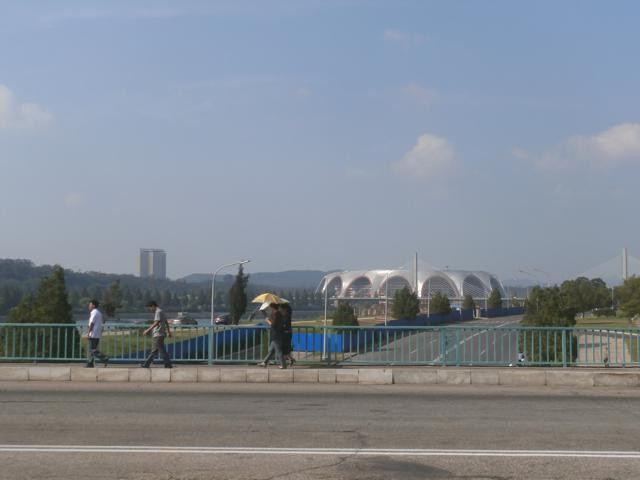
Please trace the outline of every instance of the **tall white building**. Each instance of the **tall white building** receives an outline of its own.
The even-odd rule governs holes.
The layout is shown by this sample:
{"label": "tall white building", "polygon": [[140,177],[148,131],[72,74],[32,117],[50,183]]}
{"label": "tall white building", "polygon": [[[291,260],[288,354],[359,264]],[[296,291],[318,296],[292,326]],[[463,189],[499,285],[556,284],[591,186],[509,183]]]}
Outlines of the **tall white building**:
{"label": "tall white building", "polygon": [[141,248],[139,256],[139,276],[142,278],[147,278],[166,279],[166,251],[159,249],[147,249]]}

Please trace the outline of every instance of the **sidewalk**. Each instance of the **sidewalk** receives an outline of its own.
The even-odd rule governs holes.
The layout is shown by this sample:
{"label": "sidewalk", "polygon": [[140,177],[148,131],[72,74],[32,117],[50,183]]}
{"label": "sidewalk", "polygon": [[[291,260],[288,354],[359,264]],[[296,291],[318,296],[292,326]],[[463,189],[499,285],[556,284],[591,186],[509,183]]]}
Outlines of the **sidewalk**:
{"label": "sidewalk", "polygon": [[420,385],[476,385],[574,387],[582,388],[601,387],[640,388],[640,368],[615,369],[506,367],[502,368],[486,367],[371,367],[349,368],[313,368],[299,367],[281,370],[276,367],[266,369],[249,366],[177,366],[172,369],[157,367],[146,369],[135,366],[123,366],[87,368],[78,365],[42,364],[1,364],[0,369],[0,381],[111,382],[143,382],[260,383],[295,383],[397,385],[405,384]]}

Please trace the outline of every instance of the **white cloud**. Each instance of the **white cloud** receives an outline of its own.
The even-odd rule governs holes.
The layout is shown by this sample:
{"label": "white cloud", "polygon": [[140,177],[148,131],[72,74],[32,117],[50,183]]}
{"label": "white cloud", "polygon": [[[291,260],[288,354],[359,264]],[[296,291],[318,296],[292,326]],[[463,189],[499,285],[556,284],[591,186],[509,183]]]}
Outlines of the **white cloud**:
{"label": "white cloud", "polygon": [[406,32],[398,30],[392,29],[386,29],[383,34],[384,40],[391,43],[397,43],[406,46],[422,44],[424,40],[424,36],[418,33]]}
{"label": "white cloud", "polygon": [[520,158],[528,158],[541,168],[550,169],[573,169],[586,166],[595,167],[609,167],[627,164],[640,164],[640,123],[626,123],[614,126],[604,131],[591,136],[579,135],[571,137],[562,143],[537,156],[527,153],[520,149],[514,150]]}
{"label": "white cloud", "polygon": [[417,84],[410,84],[402,87],[402,92],[407,96],[414,100],[418,104],[424,107],[430,107],[433,103],[439,96],[435,90],[423,87]]}
{"label": "white cloud", "polygon": [[21,133],[31,131],[46,125],[51,121],[53,117],[50,113],[34,103],[19,103],[9,88],[4,85],[0,84],[0,133],[4,132],[9,133]]}
{"label": "white cloud", "polygon": [[416,176],[429,179],[443,176],[452,172],[456,169],[458,163],[454,147],[444,138],[426,133],[419,137],[415,146],[399,161],[393,165],[395,171],[400,174],[410,176]]}

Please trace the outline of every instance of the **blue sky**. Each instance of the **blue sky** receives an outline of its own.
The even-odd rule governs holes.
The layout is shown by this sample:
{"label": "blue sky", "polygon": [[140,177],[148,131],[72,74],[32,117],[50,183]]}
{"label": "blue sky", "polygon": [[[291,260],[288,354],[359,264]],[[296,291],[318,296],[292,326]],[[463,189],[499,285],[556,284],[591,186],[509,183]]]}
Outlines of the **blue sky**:
{"label": "blue sky", "polygon": [[88,2],[0,2],[0,225],[0,257],[29,258],[39,263],[59,263],[75,269],[134,273],[138,247],[166,248],[170,277],[211,270],[221,263],[251,257],[251,270],[380,268],[404,265],[414,252],[434,266],[489,270],[505,278],[518,277],[518,270],[541,269],[557,280],[579,274],[619,253],[624,245],[637,257],[640,249],[640,225],[635,221],[640,163],[640,65],[638,58],[640,5],[636,2],[390,1],[251,2]]}

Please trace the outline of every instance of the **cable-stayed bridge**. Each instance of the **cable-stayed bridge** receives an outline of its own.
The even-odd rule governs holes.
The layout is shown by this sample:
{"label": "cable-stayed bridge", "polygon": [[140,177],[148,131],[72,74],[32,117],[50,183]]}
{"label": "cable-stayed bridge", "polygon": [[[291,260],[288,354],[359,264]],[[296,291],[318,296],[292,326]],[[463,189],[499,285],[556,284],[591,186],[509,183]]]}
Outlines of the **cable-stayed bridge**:
{"label": "cable-stayed bridge", "polygon": [[589,278],[600,278],[605,281],[608,285],[618,285],[622,283],[625,276],[630,277],[634,275],[640,276],[640,259],[627,254],[625,250],[620,254],[596,265],[575,276],[577,277],[581,276]]}

